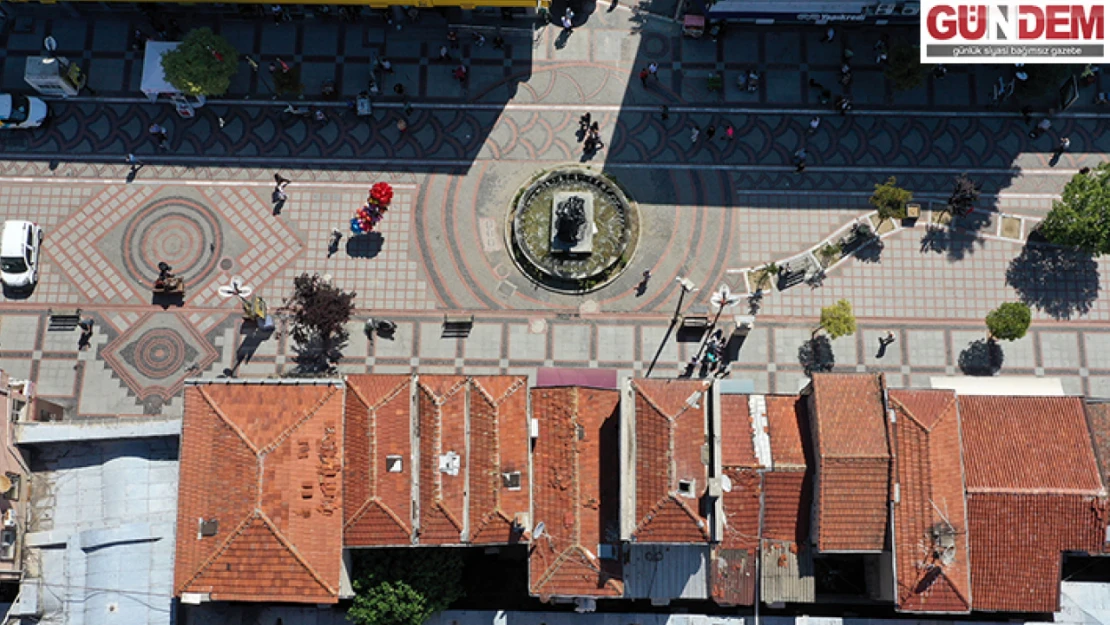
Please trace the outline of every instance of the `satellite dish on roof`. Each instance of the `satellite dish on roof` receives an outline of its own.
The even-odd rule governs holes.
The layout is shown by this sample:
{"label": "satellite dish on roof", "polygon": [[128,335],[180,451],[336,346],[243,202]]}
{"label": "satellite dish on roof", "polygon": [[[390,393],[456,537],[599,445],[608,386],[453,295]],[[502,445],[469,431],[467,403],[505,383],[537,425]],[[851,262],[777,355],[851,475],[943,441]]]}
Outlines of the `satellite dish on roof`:
{"label": "satellite dish on roof", "polygon": [[544,535],[545,529],[545,523],[541,521],[535,527],[533,533],[533,540],[538,539]]}
{"label": "satellite dish on roof", "polygon": [[731,480],[727,474],[721,476],[721,487],[724,492],[731,492],[732,488],[732,484]]}

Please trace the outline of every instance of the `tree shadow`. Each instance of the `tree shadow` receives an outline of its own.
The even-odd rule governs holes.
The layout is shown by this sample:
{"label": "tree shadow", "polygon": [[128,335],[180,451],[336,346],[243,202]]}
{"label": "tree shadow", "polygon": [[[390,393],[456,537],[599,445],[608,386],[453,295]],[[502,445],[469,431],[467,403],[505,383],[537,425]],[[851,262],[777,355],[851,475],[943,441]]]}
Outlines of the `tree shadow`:
{"label": "tree shadow", "polygon": [[348,237],[346,247],[346,251],[349,256],[357,258],[373,258],[379,254],[384,244],[384,238],[380,232],[371,232],[366,234]]}
{"label": "tree shadow", "polygon": [[293,359],[295,366],[283,375],[287,377],[321,377],[334,374],[337,370],[335,365],[342,359],[342,350],[347,344],[346,338],[326,344],[317,337],[313,337],[308,343],[293,342],[293,350],[295,354]]}
{"label": "tree shadow", "polygon": [[832,349],[831,342],[827,336],[821,335],[807,340],[798,348],[798,360],[807,376],[815,372],[827,372],[832,370],[835,364],[835,359]]}
{"label": "tree shadow", "polygon": [[965,375],[974,376],[991,376],[996,375],[1003,365],[1004,357],[1001,347],[997,342],[986,339],[980,339],[970,343],[960,354],[958,358],[958,366]]}
{"label": "tree shadow", "polygon": [[973,253],[977,247],[982,247],[986,241],[978,234],[991,223],[992,211],[983,209],[975,209],[961,216],[954,216],[948,226],[928,224],[926,231],[920,242],[920,251],[924,253],[929,252],[946,255],[950,261],[959,261]]}
{"label": "tree shadow", "polygon": [[1098,297],[1100,286],[1097,262],[1087,253],[1050,246],[1027,243],[1019,256],[1012,260],[1006,272],[1006,283],[1017,291],[1022,302],[1043,312],[1056,319],[1070,319],[1074,315],[1084,315],[1089,312],[1092,304]]}
{"label": "tree shadow", "polygon": [[859,262],[870,263],[877,263],[881,261],[881,255],[885,245],[883,241],[877,237],[863,244],[854,250],[853,255]]}

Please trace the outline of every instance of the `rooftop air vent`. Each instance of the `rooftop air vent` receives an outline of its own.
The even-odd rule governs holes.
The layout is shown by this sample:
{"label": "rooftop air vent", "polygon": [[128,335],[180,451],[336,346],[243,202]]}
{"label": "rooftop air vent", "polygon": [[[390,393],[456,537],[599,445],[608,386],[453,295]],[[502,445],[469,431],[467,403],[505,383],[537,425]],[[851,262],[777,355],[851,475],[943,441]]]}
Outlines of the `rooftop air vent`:
{"label": "rooftop air vent", "polygon": [[678,493],[685,497],[694,497],[695,495],[696,480],[679,480],[678,485]]}
{"label": "rooftop air vent", "polygon": [[210,520],[199,519],[199,537],[208,537],[215,536],[218,531],[218,519],[208,519]]}

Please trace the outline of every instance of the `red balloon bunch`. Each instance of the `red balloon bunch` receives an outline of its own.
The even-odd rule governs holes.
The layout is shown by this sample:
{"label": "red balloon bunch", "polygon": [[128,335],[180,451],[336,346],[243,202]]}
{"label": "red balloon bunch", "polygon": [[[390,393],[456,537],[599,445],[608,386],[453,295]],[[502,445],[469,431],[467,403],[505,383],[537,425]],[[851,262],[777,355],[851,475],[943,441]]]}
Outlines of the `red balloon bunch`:
{"label": "red balloon bunch", "polygon": [[377,182],[371,188],[368,203],[374,204],[380,207],[384,208],[388,207],[391,202],[393,195],[392,187],[388,183],[382,182]]}
{"label": "red balloon bunch", "polygon": [[387,211],[393,196],[393,189],[388,183],[380,182],[372,185],[366,205],[360,208],[350,222],[351,231],[355,234],[371,233]]}

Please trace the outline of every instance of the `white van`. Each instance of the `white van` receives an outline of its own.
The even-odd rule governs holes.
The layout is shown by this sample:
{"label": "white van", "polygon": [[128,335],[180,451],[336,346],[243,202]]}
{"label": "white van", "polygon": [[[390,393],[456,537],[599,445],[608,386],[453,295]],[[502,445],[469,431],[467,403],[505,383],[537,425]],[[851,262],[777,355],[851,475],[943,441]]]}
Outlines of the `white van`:
{"label": "white van", "polygon": [[5,129],[35,128],[41,126],[48,116],[49,110],[45,102],[38,97],[0,93],[0,128]]}
{"label": "white van", "polygon": [[4,222],[2,234],[0,234],[0,280],[5,285],[12,288],[29,288],[37,282],[39,266],[39,257],[41,244],[44,235],[42,229],[35,223],[23,220],[10,220]]}

